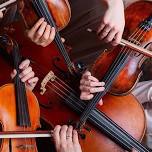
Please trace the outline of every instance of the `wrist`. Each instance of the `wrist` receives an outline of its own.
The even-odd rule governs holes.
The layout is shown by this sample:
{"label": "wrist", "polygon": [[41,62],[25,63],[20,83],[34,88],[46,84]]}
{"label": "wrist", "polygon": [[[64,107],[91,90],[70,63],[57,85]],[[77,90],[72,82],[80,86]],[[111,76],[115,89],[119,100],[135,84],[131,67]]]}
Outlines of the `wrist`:
{"label": "wrist", "polygon": [[123,3],[123,0],[103,0],[104,3],[107,8],[108,8],[117,4],[122,3]]}

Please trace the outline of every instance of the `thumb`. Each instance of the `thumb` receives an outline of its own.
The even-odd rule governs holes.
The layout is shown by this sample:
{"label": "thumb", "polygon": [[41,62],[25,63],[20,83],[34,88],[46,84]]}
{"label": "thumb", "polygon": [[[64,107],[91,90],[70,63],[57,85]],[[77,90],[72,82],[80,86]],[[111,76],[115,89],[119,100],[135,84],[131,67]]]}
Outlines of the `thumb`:
{"label": "thumb", "polygon": [[11,78],[14,79],[15,75],[16,77],[17,72],[14,68],[13,72],[11,72]]}
{"label": "thumb", "polygon": [[102,98],[99,102],[99,105],[102,106],[103,105],[103,101]]}
{"label": "thumb", "polygon": [[65,40],[65,39],[61,37],[61,40],[64,44]]}

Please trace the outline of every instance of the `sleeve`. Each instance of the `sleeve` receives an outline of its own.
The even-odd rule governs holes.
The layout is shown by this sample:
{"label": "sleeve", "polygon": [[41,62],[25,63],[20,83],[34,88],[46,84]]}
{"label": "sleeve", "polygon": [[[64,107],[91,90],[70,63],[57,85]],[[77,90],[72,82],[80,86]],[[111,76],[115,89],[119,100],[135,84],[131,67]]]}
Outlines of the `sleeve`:
{"label": "sleeve", "polygon": [[152,80],[147,81],[139,82],[132,92],[135,97],[139,100],[139,102],[143,104],[143,103],[147,102],[151,102],[152,100]]}
{"label": "sleeve", "polygon": [[17,5],[13,6],[7,10],[3,18],[3,19],[0,20],[0,27],[6,26],[7,25],[13,22],[17,17],[17,6],[15,6]]}

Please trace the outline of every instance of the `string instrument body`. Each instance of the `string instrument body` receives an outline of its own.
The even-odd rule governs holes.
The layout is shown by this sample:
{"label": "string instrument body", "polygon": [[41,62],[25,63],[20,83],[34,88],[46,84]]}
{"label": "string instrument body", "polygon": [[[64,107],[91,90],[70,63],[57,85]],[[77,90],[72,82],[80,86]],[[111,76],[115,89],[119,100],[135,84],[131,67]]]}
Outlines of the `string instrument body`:
{"label": "string instrument body", "polygon": [[[71,16],[71,11],[70,6],[68,0],[45,0],[45,2],[47,5],[49,11],[52,15],[58,29],[59,30],[64,29],[62,28],[66,27],[70,20]],[[40,17],[38,12],[34,9],[33,4],[34,1],[33,0],[27,1],[29,0],[22,0],[18,2],[20,3],[19,4],[20,12],[23,18],[24,22],[26,26],[26,28],[30,28],[33,27],[36,22]]]}
{"label": "string instrument body", "polygon": [[[127,54],[128,54],[122,63],[126,62],[125,65],[114,81],[110,90],[110,93],[117,95],[124,95],[130,93],[138,81],[141,75],[142,75],[142,71],[141,67],[143,62],[145,61],[146,57],[141,54],[137,53],[135,53],[130,49],[126,47],[122,47],[118,46],[111,50],[107,50],[102,54],[100,55],[92,67],[91,71],[92,71],[93,75],[99,79],[102,80],[105,75],[107,71],[115,60],[119,58],[116,57],[120,56],[120,51],[124,53],[123,57]],[[124,34],[125,39],[126,39],[131,42],[141,46],[144,47],[149,47],[151,42],[152,42],[152,15],[151,17],[152,11],[152,3],[149,1],[142,1],[135,3],[128,7],[125,11],[125,16],[126,22]],[[119,63],[122,60],[120,59]],[[130,52],[129,54],[127,53]]]}
{"label": "string instrument body", "polygon": [[[27,94],[29,110],[30,115],[31,125],[32,127],[25,128],[17,125],[17,121],[16,102],[14,85],[12,84],[8,84],[3,86],[0,88],[0,113],[1,111],[0,119],[2,127],[2,131],[33,131],[37,129],[40,125],[39,121],[37,116],[40,116],[40,112],[38,106],[38,101],[37,101],[35,96],[31,91],[27,90]],[[30,151],[34,152],[33,151],[37,152],[36,143],[35,139],[28,139],[24,138],[26,139],[12,139],[11,144],[11,150],[14,152],[20,152],[26,150]],[[9,139],[3,139],[0,148],[1,146],[0,151],[3,152],[9,152],[10,150],[9,141],[10,143]],[[33,112],[33,107],[35,107],[35,109]]]}
{"label": "string instrument body", "polygon": [[[30,90],[26,90],[24,83],[20,80],[19,76],[20,70],[19,71],[19,66],[21,59],[21,58],[18,53],[19,53],[18,46],[11,40],[4,36],[4,37],[0,36],[0,40],[4,47],[7,42],[9,47],[7,49],[8,53],[12,54],[14,66],[15,70],[16,69],[17,73],[14,79],[14,83],[7,84],[0,87],[0,113],[1,111],[0,119],[1,127],[2,131],[6,132],[9,131],[15,132],[20,131],[34,131],[38,128],[40,127],[40,111],[38,102],[36,96]],[[27,140],[26,136],[24,139],[2,139],[0,147],[0,151],[3,152],[11,152],[9,151],[18,152],[26,151],[33,152],[37,152],[37,148],[36,141],[34,138],[28,138]]]}

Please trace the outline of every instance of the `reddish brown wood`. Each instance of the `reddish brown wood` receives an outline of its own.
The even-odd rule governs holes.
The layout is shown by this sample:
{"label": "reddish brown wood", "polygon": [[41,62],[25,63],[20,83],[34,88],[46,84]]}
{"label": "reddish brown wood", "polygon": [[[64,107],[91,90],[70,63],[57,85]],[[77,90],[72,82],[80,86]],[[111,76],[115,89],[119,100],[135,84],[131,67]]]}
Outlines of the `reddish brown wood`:
{"label": "reddish brown wood", "polygon": [[[145,119],[144,112],[141,106],[135,98],[131,95],[120,97],[114,96],[107,94],[103,99],[104,105],[97,108],[106,114],[114,121],[118,124],[134,137],[138,140],[142,139],[143,135],[145,131]],[[47,73],[52,70],[65,82],[69,81],[68,77],[67,80],[56,67],[53,63],[55,58],[58,57],[61,59],[55,63],[64,71],[66,71],[64,63],[57,51],[55,47],[51,45],[45,48],[37,46],[23,38],[21,39],[19,35],[14,35],[20,44],[22,48],[22,52],[24,56],[30,58],[34,64],[33,68],[36,73],[40,78],[40,82]],[[65,105],[62,98],[61,98],[55,93],[51,90],[54,88],[52,84],[49,86],[51,87],[43,96],[39,93],[40,91],[38,87],[34,90],[37,96],[41,105],[41,117],[53,126],[60,124],[65,124],[71,119],[76,121],[80,117],[76,113]],[[82,149],[86,152],[93,152],[91,151],[100,152],[119,152],[124,151],[117,145],[115,143],[105,136],[91,124],[87,124],[91,130],[91,132],[89,132],[84,129],[82,131],[86,136],[85,140],[80,138]],[[119,51],[117,48],[115,51],[117,53],[107,53],[102,55],[102,59],[97,61],[96,65],[93,69],[99,76],[104,73],[108,66],[112,63]],[[129,76],[129,80],[136,81],[135,75],[139,75],[140,71],[138,71],[138,65],[137,61],[141,58],[132,58],[128,64],[128,65],[120,75],[125,75],[122,73],[131,69],[127,68],[131,66],[130,62],[136,62],[136,71],[134,75]],[[127,9],[127,11],[132,10],[136,10],[142,3],[142,7],[145,5],[151,8],[151,3],[147,2],[138,2],[132,6]],[[105,65],[100,71],[98,66],[101,65],[98,61],[103,61],[104,64],[107,63],[106,69]],[[121,83],[121,89],[125,85],[128,80],[128,76],[127,79]],[[62,87],[54,83],[53,83],[63,91],[64,91]],[[74,82],[70,85],[73,89],[73,86],[77,83],[73,81]],[[138,14],[139,10],[135,13]],[[136,28],[134,26],[133,30]],[[125,78],[124,76],[120,78]],[[128,85],[132,85],[132,83]]]}
{"label": "reddish brown wood", "polygon": [[[49,10],[52,15],[57,26],[59,30],[63,29],[69,22],[71,17],[71,11],[70,6],[68,0],[46,0],[45,3],[46,1]],[[36,22],[39,18],[35,11],[34,10],[32,6],[32,1],[34,0],[21,0],[20,2],[19,0],[20,12],[23,18],[25,24],[27,28],[31,28]]]}
{"label": "reddish brown wood", "polygon": [[[152,3],[147,1],[142,1],[134,3],[125,10],[126,21],[126,25],[124,35],[125,39],[127,40],[130,35],[136,30],[138,30],[138,34],[134,37],[134,39],[139,40],[143,34],[142,42],[141,40],[141,45],[144,46],[150,42],[152,37],[152,28],[148,31],[145,30],[142,35],[140,35],[142,31],[139,27],[140,24],[146,19],[151,16],[152,10]],[[110,92],[114,94],[120,94],[118,95],[128,94],[134,87],[138,81],[142,72],[140,68],[145,58],[143,55],[134,55],[136,56],[131,55],[128,60],[127,64],[121,71],[118,75],[116,79],[113,83],[113,85]],[[122,51],[122,47],[118,46],[119,47],[116,47],[112,50],[108,50],[99,56],[99,57],[95,62],[92,68],[92,71],[93,75],[100,79],[102,79],[104,75],[110,66],[114,61],[120,51]],[[129,47],[128,49],[125,50],[129,50]]]}
{"label": "reddish brown wood", "polygon": [[[35,96],[31,91],[27,90],[27,95],[29,111],[31,123],[31,127],[26,127],[28,128],[17,126],[17,119],[16,106],[16,102],[14,86],[13,84],[9,84],[2,86],[0,89],[0,113],[1,111],[0,119],[2,126],[2,130],[5,131],[32,131],[37,129],[40,125],[39,118],[40,118],[40,114],[38,102]],[[12,147],[12,151],[15,152],[19,152],[24,151],[21,147],[22,144],[23,146],[23,147],[27,145],[31,145],[33,148],[27,150],[34,152],[37,152],[37,148],[35,139],[12,139],[11,141]],[[0,148],[1,148],[0,151],[3,152],[10,151],[9,146],[9,140],[8,139],[4,139]],[[34,111],[33,109],[34,106]]]}

